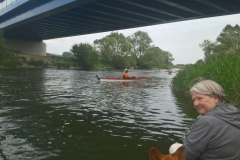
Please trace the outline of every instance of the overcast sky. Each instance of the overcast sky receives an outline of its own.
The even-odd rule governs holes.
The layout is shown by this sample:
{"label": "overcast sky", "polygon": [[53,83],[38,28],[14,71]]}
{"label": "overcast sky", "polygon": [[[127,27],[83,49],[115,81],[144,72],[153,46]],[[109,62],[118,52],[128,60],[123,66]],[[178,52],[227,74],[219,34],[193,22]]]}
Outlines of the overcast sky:
{"label": "overcast sky", "polygon": [[[210,40],[215,41],[217,37],[225,26],[228,24],[235,26],[236,24],[240,25],[240,14],[231,15],[216,17],[208,18],[193,20],[171,23],[144,27],[134,28],[132,29],[118,30],[119,33],[123,33],[126,37],[140,30],[147,32],[150,37],[153,41],[152,44],[162,49],[163,50],[168,51],[172,54],[174,59],[173,64],[194,64],[198,60],[204,58],[204,54],[199,45],[201,43],[206,39]],[[69,37],[49,40],[45,40],[47,47],[47,53],[52,53],[60,55],[65,51],[70,51],[72,45],[76,43],[88,43],[93,44],[93,40],[100,39],[110,34],[112,32],[104,32],[102,33],[92,34],[86,35]]]}

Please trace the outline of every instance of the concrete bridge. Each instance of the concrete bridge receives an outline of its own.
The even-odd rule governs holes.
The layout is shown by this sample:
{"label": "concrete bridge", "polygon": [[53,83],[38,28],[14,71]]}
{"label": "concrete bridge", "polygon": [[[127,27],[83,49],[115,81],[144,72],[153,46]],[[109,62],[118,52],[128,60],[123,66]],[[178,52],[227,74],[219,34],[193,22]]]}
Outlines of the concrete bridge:
{"label": "concrete bridge", "polygon": [[4,36],[7,40],[5,45],[10,49],[26,54],[46,55],[46,45],[41,41],[44,40],[65,37],[110,31],[160,24],[210,17],[233,14],[240,13],[240,0],[4,0],[0,0],[0,27],[4,32]]}

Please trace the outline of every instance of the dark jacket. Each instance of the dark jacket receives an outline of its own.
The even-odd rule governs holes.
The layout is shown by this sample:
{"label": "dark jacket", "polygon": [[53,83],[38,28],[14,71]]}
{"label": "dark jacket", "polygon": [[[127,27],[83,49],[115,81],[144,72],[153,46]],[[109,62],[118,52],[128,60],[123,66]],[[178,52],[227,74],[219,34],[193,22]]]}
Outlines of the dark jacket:
{"label": "dark jacket", "polygon": [[184,143],[185,150],[186,154],[186,160],[195,160],[198,158],[205,160],[240,160],[240,110],[235,107],[228,104],[222,104],[224,105],[219,105],[212,110],[208,111],[205,115],[195,121],[191,130]]}

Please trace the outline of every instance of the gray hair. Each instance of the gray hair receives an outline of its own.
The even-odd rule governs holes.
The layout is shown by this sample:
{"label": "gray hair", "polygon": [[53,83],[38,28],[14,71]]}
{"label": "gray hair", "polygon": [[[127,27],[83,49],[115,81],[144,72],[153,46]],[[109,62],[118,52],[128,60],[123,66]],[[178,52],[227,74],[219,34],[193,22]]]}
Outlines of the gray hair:
{"label": "gray hair", "polygon": [[223,104],[224,102],[224,97],[226,96],[224,92],[224,89],[217,83],[211,80],[201,80],[192,87],[191,87],[190,91],[191,95],[193,91],[197,92],[197,93],[205,95],[212,96],[216,95],[219,99],[218,105],[219,104]]}

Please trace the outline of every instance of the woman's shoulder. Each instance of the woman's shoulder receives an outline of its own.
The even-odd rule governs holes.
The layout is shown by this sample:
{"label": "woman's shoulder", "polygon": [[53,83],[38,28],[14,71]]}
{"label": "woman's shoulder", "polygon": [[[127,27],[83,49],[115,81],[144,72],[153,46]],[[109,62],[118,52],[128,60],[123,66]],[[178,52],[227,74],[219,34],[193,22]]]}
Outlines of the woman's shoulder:
{"label": "woman's shoulder", "polygon": [[211,110],[204,115],[214,115],[215,117],[217,116],[221,116],[227,114],[240,114],[240,109],[233,106],[229,104],[222,104],[217,106],[212,110]]}
{"label": "woman's shoulder", "polygon": [[206,125],[207,124],[209,126],[216,125],[213,123],[219,121],[219,119],[214,116],[210,115],[212,114],[207,114],[205,115],[204,115],[197,119],[196,123],[200,125],[203,124],[201,125]]}

